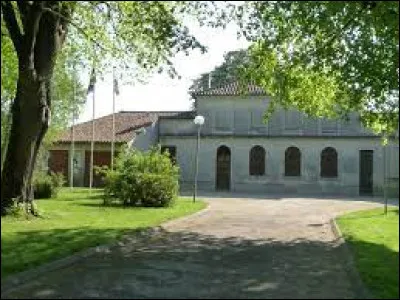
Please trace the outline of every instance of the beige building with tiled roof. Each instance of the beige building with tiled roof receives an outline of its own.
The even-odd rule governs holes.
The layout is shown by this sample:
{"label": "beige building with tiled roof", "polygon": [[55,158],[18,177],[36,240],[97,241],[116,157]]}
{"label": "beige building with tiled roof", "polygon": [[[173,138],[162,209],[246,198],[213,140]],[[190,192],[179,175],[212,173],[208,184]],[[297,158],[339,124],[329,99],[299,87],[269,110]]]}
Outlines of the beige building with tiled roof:
{"label": "beige building with tiled roof", "polygon": [[[199,189],[211,191],[223,190],[242,192],[310,194],[380,195],[385,181],[390,195],[398,195],[399,172],[398,167],[398,137],[392,139],[384,151],[380,137],[362,127],[357,114],[352,114],[349,121],[310,118],[295,110],[277,110],[265,125],[263,121],[263,113],[271,101],[261,88],[249,85],[244,91],[236,82],[224,86],[192,93],[195,103],[195,111],[174,113],[140,112],[121,112],[116,115],[116,140],[119,145],[127,143],[136,148],[146,149],[152,145],[159,143],[173,154],[180,168],[180,181],[182,189],[191,189],[194,178],[197,129],[192,120],[196,114],[204,116],[205,122],[201,129],[198,182]],[[80,184],[87,185],[91,134],[91,121],[75,126],[76,151],[79,162],[75,172],[80,175]],[[95,120],[95,164],[110,164],[110,146],[112,127],[112,115]],[[54,150],[62,151],[55,155],[61,157],[53,160],[57,162],[63,159],[63,170],[67,175],[71,133],[70,129],[61,136],[58,144]]]}

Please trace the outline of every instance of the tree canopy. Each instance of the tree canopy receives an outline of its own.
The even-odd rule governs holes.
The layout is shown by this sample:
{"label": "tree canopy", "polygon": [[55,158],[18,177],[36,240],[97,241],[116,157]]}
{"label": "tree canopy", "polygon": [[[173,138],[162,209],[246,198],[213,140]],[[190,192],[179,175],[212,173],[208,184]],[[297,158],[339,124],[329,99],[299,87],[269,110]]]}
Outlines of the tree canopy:
{"label": "tree canopy", "polygon": [[209,82],[211,88],[221,86],[228,83],[238,80],[240,76],[240,71],[248,57],[247,50],[245,49],[240,49],[227,52],[224,56],[224,60],[222,64],[216,67],[210,72],[203,73],[199,77],[194,80],[190,90],[195,91],[205,90],[209,88]]}
{"label": "tree canopy", "polygon": [[[238,8],[237,16],[243,35],[253,43],[250,49],[250,60],[243,70],[243,77],[246,82],[251,81],[263,88],[274,98],[273,104],[285,107],[295,107],[312,116],[337,117],[344,117],[351,111],[359,112],[363,123],[377,132],[393,133],[398,127],[399,79],[399,3],[394,1],[252,1]],[[271,112],[275,107],[271,105],[267,111]]]}
{"label": "tree canopy", "polygon": [[[3,72],[15,72],[14,81],[10,80],[5,99],[11,99],[11,122],[5,162],[2,169],[1,198],[1,213],[5,214],[15,198],[19,201],[31,201],[33,197],[31,185],[32,175],[39,149],[48,130],[51,118],[54,114],[54,91],[58,88],[60,98],[65,94],[78,73],[92,74],[91,81],[114,69],[130,81],[139,80],[149,71],[167,72],[171,76],[177,75],[170,59],[177,53],[183,51],[188,54],[193,49],[206,50],[190,32],[183,22],[184,17],[191,15],[200,22],[213,26],[223,26],[230,15],[228,6],[210,1],[132,1],[1,1],[2,43],[3,36],[12,42],[8,56],[4,56],[12,70]],[[68,107],[71,100],[65,100],[58,103]],[[61,109],[56,109],[60,115]]]}

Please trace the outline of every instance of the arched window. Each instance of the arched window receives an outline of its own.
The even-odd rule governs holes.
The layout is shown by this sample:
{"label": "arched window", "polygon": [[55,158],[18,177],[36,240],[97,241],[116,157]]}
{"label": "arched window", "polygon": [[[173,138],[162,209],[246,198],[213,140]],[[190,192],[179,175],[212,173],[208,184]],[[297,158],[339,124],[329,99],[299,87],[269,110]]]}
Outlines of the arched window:
{"label": "arched window", "polygon": [[301,154],[300,150],[296,147],[288,147],[285,152],[285,176],[300,176],[301,174]]}
{"label": "arched window", "polygon": [[265,153],[266,155],[264,148],[260,146],[255,146],[250,150],[249,157],[249,174],[252,175],[264,175],[265,173]]}
{"label": "arched window", "polygon": [[337,153],[335,149],[331,147],[324,148],[321,153],[320,170],[320,173],[321,177],[337,177],[338,175],[338,158]]}

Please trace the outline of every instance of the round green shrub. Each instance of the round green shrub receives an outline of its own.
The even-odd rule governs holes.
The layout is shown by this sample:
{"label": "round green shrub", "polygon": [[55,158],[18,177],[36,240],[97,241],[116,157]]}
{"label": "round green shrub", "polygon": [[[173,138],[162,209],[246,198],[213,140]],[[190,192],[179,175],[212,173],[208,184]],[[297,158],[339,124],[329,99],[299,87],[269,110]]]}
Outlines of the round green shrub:
{"label": "round green shrub", "polygon": [[159,147],[155,147],[148,151],[144,152],[133,150],[127,150],[123,152],[117,157],[115,165],[115,170],[104,169],[100,171],[104,175],[105,189],[105,197],[109,199],[117,198],[123,205],[130,206],[159,207],[165,207],[171,205],[178,195],[179,187],[179,168],[171,162],[169,155],[161,152]]}

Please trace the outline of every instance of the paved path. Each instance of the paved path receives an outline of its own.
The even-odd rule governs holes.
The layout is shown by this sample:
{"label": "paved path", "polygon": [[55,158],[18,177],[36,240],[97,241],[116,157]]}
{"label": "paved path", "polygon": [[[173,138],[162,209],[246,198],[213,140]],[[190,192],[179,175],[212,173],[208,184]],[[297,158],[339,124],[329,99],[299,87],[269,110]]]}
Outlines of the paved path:
{"label": "paved path", "polygon": [[368,208],[378,205],[371,201],[340,199],[282,198],[260,199],[214,198],[206,200],[210,203],[208,210],[194,216],[165,224],[161,230],[146,237],[134,237],[127,239],[117,247],[98,253],[67,267],[41,275],[7,294],[3,294],[2,298],[184,298],[271,298],[275,299],[290,298],[356,298],[360,295],[353,277],[349,275],[343,246],[335,237],[328,222],[331,218],[346,211]]}

